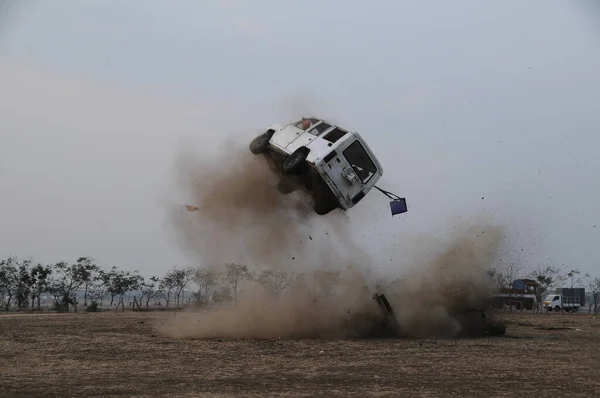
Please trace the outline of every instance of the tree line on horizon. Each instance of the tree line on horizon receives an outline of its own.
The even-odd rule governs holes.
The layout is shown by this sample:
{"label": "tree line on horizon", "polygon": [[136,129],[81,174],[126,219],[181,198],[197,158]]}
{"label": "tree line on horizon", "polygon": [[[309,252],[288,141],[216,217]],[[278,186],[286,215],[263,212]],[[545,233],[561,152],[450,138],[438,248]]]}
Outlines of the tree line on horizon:
{"label": "tree line on horizon", "polygon": [[74,263],[60,262],[51,265],[35,264],[29,260],[22,260],[16,257],[9,257],[0,261],[0,308],[6,311],[41,310],[41,296],[52,296],[52,310],[59,312],[77,311],[81,303],[86,311],[97,311],[102,308],[121,307],[124,311],[126,305],[138,310],[149,309],[151,303],[157,303],[167,309],[181,308],[184,303],[186,290],[194,283],[197,288],[188,299],[200,306],[229,302],[237,303],[240,286],[244,281],[255,282],[273,295],[279,294],[294,283],[300,283],[304,276],[280,270],[251,270],[248,266],[230,263],[226,263],[219,267],[174,267],[161,277],[153,276],[146,278],[137,271],[127,271],[114,266],[109,269],[105,269],[97,265],[91,257],[80,257]]}
{"label": "tree line on horizon", "polygon": [[[52,310],[59,312],[77,311],[81,303],[86,311],[95,311],[106,308],[120,307],[124,312],[126,305],[138,310],[149,309],[151,302],[167,309],[182,308],[187,290],[195,283],[195,288],[188,298],[188,302],[193,299],[196,305],[205,306],[229,302],[237,303],[240,287],[245,282],[254,282],[274,296],[307,283],[315,285],[324,292],[342,279],[342,271],[315,271],[310,279],[310,275],[280,270],[254,270],[245,265],[227,263],[217,267],[172,267],[161,277],[153,276],[146,278],[137,271],[127,271],[114,266],[108,269],[98,266],[91,257],[79,257],[74,263],[60,262],[51,265],[35,264],[29,260],[22,260],[16,257],[9,257],[0,261],[0,308],[6,311],[41,310],[41,296],[52,297]],[[537,294],[538,303],[555,289],[567,284],[571,287],[584,287],[587,291],[591,306],[590,311],[598,312],[600,301],[600,278],[585,274],[576,269],[568,270],[550,265],[540,265],[529,272],[523,263],[513,261],[497,264],[490,268],[489,275],[498,287],[510,288],[517,279],[533,279],[538,283]],[[379,288],[384,289],[394,281],[378,280]]]}

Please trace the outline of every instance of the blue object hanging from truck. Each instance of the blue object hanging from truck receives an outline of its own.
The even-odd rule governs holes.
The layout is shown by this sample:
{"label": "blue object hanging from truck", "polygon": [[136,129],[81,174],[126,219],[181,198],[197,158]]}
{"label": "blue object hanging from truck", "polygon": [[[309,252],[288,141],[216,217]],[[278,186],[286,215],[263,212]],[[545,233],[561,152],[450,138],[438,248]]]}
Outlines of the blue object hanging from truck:
{"label": "blue object hanging from truck", "polygon": [[374,187],[391,200],[390,203],[390,209],[392,217],[398,214],[407,213],[407,206],[406,199],[399,196],[388,191],[386,191],[376,186]]}
{"label": "blue object hanging from truck", "polygon": [[400,199],[395,199],[390,202],[390,207],[392,216],[399,214],[401,214],[407,212],[407,206],[405,198],[398,198]]}

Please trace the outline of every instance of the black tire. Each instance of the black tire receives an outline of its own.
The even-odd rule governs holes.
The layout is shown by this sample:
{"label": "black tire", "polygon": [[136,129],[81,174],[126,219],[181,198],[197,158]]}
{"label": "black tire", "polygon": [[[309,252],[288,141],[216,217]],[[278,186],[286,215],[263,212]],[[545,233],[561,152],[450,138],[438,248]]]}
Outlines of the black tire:
{"label": "black tire", "polygon": [[322,178],[320,176],[318,173],[315,169],[311,168],[310,168],[305,179],[304,180],[304,187],[309,191],[314,193],[315,188],[318,184],[318,180]]}
{"label": "black tire", "polygon": [[338,204],[330,200],[324,199],[320,199],[315,202],[314,209],[315,213],[320,216],[326,215],[334,210],[338,207]]}
{"label": "black tire", "polygon": [[339,204],[333,193],[329,191],[329,187],[323,182],[323,184],[318,184],[314,192],[314,198],[315,202],[313,208],[316,214],[322,216],[327,214],[339,207]]}
{"label": "black tire", "polygon": [[560,312],[560,307],[559,306],[555,306],[554,309],[554,311],[559,312]]}
{"label": "black tire", "polygon": [[266,152],[271,137],[266,133],[263,133],[252,140],[249,146],[250,151],[255,155],[258,155]]}
{"label": "black tire", "polygon": [[490,335],[491,336],[501,336],[505,335],[506,331],[506,326],[504,323],[497,321],[490,321],[486,328],[486,334]]}
{"label": "black tire", "polygon": [[306,165],[306,159],[308,155],[308,151],[297,151],[285,158],[282,163],[282,169],[283,173],[287,174],[300,173],[305,169]]}
{"label": "black tire", "polygon": [[281,180],[278,183],[277,188],[278,192],[282,194],[282,195],[286,195],[290,194],[296,190],[296,187],[291,183],[290,182],[283,179],[279,179]]}
{"label": "black tire", "polygon": [[340,206],[337,199],[326,183],[321,176],[317,173],[313,173],[311,177],[312,177],[312,182],[314,205],[313,209],[317,215],[325,215],[336,209]]}

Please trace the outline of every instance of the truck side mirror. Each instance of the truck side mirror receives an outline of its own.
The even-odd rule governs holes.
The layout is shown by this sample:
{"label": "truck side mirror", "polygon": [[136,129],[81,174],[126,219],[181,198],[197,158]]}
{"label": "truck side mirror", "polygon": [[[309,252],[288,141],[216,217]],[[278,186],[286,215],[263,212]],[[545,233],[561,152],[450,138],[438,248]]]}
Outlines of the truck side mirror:
{"label": "truck side mirror", "polygon": [[390,202],[390,208],[392,216],[399,214],[401,214],[407,212],[407,208],[406,199],[404,198],[397,198],[399,199],[395,199]]}

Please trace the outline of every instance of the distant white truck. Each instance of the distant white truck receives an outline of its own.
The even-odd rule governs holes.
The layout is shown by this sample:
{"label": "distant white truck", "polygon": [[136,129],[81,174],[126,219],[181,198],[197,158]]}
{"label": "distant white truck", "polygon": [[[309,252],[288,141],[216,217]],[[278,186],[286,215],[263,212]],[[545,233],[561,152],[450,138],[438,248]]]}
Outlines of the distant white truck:
{"label": "distant white truck", "polygon": [[383,168],[375,155],[359,133],[322,118],[314,117],[304,117],[300,120],[284,125],[273,125],[252,140],[249,146],[250,151],[255,155],[264,155],[273,169],[277,171],[281,178],[278,187],[280,193],[285,195],[301,189],[312,195],[315,202],[314,211],[319,215],[324,215],[338,208],[348,210],[357,204],[375,187],[391,199],[390,208],[393,215],[407,212],[406,200],[375,186],[383,173]]}
{"label": "distant white truck", "polygon": [[582,305],[581,301],[579,297],[568,297],[561,294],[549,294],[544,300],[543,304],[545,309],[549,311],[554,311],[558,312],[562,311],[571,312],[578,312]]}

